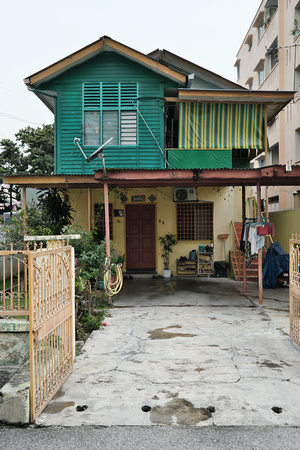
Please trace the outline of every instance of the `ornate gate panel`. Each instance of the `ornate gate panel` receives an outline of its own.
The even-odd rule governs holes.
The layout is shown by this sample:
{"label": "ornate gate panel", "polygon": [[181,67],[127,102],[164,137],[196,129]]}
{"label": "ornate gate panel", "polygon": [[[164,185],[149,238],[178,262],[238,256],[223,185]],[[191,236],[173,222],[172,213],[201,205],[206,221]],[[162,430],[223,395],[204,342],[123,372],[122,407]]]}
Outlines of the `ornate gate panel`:
{"label": "ornate gate panel", "polygon": [[289,276],[290,284],[290,336],[299,346],[300,344],[299,315],[300,293],[300,240],[297,235],[293,235],[290,241],[290,272]]}
{"label": "ornate gate panel", "polygon": [[31,385],[30,392],[31,398],[30,407],[31,423],[35,420],[72,372],[75,353],[74,306],[74,283],[73,250],[71,246],[58,248],[37,250],[29,253],[29,281],[30,303],[30,359]]}

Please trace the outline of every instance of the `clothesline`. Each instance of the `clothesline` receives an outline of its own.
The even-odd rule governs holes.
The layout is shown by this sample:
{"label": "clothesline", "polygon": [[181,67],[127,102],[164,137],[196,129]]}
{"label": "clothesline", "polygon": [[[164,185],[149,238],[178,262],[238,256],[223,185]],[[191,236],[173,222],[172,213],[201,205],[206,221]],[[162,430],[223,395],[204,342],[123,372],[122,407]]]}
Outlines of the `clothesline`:
{"label": "clothesline", "polygon": [[245,218],[245,223],[244,221],[242,232],[240,244],[240,249],[245,255],[246,265],[250,268],[252,259],[257,259],[258,255],[258,251],[265,246],[265,240],[264,236],[269,235],[274,236],[275,232],[275,228],[273,223],[268,221],[256,222],[256,218],[249,219]]}

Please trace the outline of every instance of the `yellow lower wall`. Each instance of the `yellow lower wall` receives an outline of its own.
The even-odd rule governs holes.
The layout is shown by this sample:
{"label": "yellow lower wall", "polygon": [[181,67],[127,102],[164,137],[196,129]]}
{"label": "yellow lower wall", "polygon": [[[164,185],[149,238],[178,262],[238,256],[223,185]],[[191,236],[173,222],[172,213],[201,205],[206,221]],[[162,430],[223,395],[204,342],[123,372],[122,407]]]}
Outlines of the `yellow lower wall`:
{"label": "yellow lower wall", "polygon": [[[126,205],[131,204],[131,196],[135,195],[145,195],[145,201],[143,204],[151,203],[149,197],[152,195],[157,199],[152,203],[156,205],[156,235],[157,239],[156,258],[157,273],[162,274],[163,265],[161,255],[161,248],[158,240],[158,236],[162,236],[169,232],[176,235],[176,204],[173,200],[173,194],[174,188],[168,188],[138,189],[127,189],[117,190],[113,189],[109,191],[109,202],[112,203],[113,209],[120,209],[124,211],[123,217],[113,217],[113,241],[115,244],[115,249],[126,254],[125,226],[126,222]],[[214,203],[213,240],[215,255],[214,256],[215,261],[224,260],[229,261],[229,250],[234,246],[234,238],[231,223],[231,221],[241,221],[241,189],[229,187],[211,187],[207,188],[197,188],[198,201],[209,201]],[[79,224],[83,228],[87,229],[88,221],[88,189],[69,189],[69,195],[71,204],[75,211],[74,218],[74,223]],[[210,241],[186,241],[177,243],[170,258],[170,267],[174,276],[176,272],[176,258],[183,256],[188,257],[191,250],[197,250],[199,244],[210,244]],[[103,203],[103,190],[92,188],[92,216],[94,213],[94,203]],[[224,254],[224,242],[218,238],[218,234],[230,234],[229,238],[225,242],[226,258]],[[125,204],[121,202],[122,194],[126,194],[128,199]]]}
{"label": "yellow lower wall", "polygon": [[293,234],[298,234],[300,237],[300,209],[296,209],[292,210],[288,210],[275,212],[270,212],[269,217],[270,221],[274,223],[275,229],[275,235],[273,238],[273,242],[278,241],[286,253],[289,253],[289,239],[291,239]]}

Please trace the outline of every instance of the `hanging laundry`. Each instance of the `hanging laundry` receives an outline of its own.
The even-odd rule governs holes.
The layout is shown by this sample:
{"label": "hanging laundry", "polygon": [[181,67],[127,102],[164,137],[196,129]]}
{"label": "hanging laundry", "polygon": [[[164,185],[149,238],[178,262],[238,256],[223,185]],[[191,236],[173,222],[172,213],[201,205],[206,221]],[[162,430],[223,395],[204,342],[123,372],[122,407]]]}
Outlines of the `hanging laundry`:
{"label": "hanging laundry", "polygon": [[275,229],[274,224],[264,219],[257,223],[257,219],[245,219],[243,226],[240,244],[240,250],[245,253],[245,258],[247,266],[250,267],[251,265],[251,261],[258,258],[258,251],[265,246],[265,235],[271,234],[273,237],[275,233]]}

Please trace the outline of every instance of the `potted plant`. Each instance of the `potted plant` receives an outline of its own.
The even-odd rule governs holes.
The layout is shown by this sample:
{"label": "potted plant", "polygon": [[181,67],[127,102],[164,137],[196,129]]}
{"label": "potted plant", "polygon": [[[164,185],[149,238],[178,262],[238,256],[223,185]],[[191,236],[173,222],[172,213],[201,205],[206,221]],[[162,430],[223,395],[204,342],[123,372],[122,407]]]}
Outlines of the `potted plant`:
{"label": "potted plant", "polygon": [[293,26],[293,30],[292,28],[291,33],[294,37],[296,39],[300,33],[299,25],[299,21],[296,19],[294,19]]}
{"label": "potted plant", "polygon": [[163,251],[161,256],[162,256],[164,268],[163,271],[163,276],[166,277],[170,277],[171,275],[171,270],[169,269],[170,255],[170,254],[173,250],[173,248],[176,244],[177,243],[176,236],[168,232],[165,236],[161,236],[158,238],[162,247]]}

